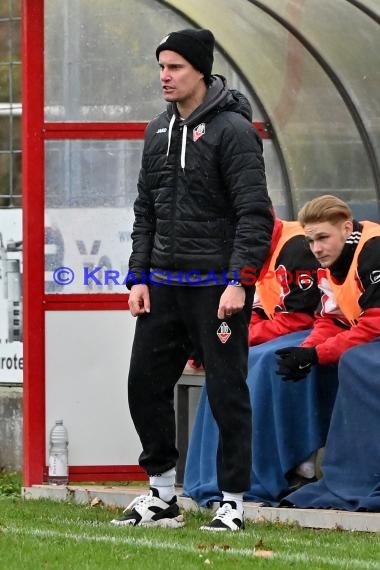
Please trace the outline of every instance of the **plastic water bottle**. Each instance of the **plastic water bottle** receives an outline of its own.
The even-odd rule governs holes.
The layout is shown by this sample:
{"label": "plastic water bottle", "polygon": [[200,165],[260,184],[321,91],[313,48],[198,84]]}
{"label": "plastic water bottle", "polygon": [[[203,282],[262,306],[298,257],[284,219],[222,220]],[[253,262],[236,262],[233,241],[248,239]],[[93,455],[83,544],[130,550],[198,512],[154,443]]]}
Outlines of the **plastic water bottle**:
{"label": "plastic water bottle", "polygon": [[49,459],[48,480],[49,484],[64,485],[68,483],[68,435],[66,427],[63,424],[63,420],[59,419],[55,423],[50,433],[49,446]]}

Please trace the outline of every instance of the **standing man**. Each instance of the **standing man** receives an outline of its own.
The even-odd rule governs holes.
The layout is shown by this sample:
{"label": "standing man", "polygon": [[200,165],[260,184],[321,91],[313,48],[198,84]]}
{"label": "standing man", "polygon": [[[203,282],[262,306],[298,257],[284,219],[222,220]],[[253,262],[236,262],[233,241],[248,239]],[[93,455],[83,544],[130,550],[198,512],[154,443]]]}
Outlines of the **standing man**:
{"label": "standing man", "polygon": [[183,526],[175,494],[175,470],[178,453],[175,444],[174,388],[193,349],[201,356],[205,366],[208,397],[219,429],[218,464],[218,479],[223,499],[214,517],[204,530],[240,530],[244,525],[242,498],[250,483],[251,457],[251,409],[247,384],[248,327],[253,297],[253,288],[241,286],[242,268],[249,266],[260,272],[269,250],[274,221],[271,204],[267,191],[261,141],[252,124],[250,104],[240,92],[228,90],[224,77],[212,75],[214,36],[209,30],[187,29],[171,33],[162,40],[156,51],[164,100],[168,101],[167,110],[152,120],[147,128],[136,202],[128,285],[131,289],[129,303],[131,312],[137,319],[128,383],[130,412],[143,447],[139,462],[149,476],[150,492],[137,498],[113,524],[122,525]]}

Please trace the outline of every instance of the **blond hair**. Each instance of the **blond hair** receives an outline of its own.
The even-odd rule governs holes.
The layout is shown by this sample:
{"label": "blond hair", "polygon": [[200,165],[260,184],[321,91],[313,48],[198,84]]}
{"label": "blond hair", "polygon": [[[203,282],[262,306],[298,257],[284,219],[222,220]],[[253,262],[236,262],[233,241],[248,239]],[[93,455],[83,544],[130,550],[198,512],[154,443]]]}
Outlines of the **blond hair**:
{"label": "blond hair", "polygon": [[298,214],[298,220],[303,228],[307,224],[326,222],[328,222],[334,225],[341,221],[352,220],[353,216],[350,208],[344,201],[337,197],[332,195],[322,195],[306,203],[301,209]]}

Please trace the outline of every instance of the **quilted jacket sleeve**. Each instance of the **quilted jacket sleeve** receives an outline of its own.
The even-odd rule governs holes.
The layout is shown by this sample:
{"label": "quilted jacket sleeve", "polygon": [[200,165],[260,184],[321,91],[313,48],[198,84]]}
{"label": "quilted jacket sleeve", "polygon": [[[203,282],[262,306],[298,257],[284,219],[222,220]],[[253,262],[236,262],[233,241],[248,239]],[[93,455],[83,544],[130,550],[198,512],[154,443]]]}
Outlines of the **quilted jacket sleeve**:
{"label": "quilted jacket sleeve", "polygon": [[225,135],[222,139],[220,147],[220,166],[226,190],[230,201],[232,212],[236,219],[236,231],[233,250],[230,260],[228,271],[228,278],[232,279],[237,275],[241,275],[241,271],[244,267],[248,266],[260,271],[269,251],[274,221],[272,206],[267,190],[264,163],[262,152],[262,143],[254,127],[247,121],[232,112],[228,120],[230,124],[225,130]]}
{"label": "quilted jacket sleeve", "polygon": [[153,243],[155,228],[155,219],[153,206],[151,202],[150,195],[146,188],[145,177],[144,158],[143,156],[142,166],[139,174],[138,185],[138,195],[135,201],[134,208],[135,219],[133,227],[132,238],[132,252],[129,262],[129,272],[126,285],[129,289],[133,284],[145,282],[150,268],[150,259]]}

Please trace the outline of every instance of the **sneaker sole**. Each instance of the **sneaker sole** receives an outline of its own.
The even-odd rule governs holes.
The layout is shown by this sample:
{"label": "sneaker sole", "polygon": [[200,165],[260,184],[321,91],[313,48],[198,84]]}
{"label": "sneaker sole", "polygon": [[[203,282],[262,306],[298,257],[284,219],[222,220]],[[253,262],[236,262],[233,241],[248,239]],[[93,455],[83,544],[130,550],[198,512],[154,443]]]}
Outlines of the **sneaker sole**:
{"label": "sneaker sole", "polygon": [[133,520],[129,521],[119,521],[116,519],[111,521],[111,524],[118,526],[135,526],[146,527],[169,528],[180,528],[185,526],[184,516],[180,515],[174,518],[165,518],[157,520],[152,520],[141,522],[136,525],[133,524]]}
{"label": "sneaker sole", "polygon": [[139,526],[149,527],[172,528],[180,528],[185,526],[184,516],[180,515],[174,518],[165,518],[157,520],[152,520],[141,523]]}
{"label": "sneaker sole", "polygon": [[215,527],[203,526],[199,528],[201,529],[200,530],[211,532],[238,532],[244,530],[243,528],[238,528],[234,529],[228,528]]}

